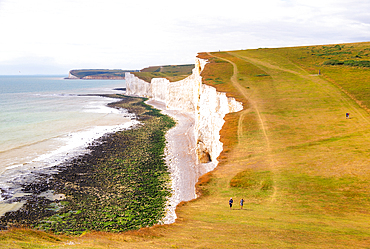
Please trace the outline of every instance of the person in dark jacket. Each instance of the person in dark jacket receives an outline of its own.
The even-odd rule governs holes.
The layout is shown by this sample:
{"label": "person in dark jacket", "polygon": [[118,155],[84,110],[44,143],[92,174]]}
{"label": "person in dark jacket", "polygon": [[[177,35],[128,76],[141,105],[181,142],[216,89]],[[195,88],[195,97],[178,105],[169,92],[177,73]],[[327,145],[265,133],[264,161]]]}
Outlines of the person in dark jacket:
{"label": "person in dark jacket", "polygon": [[233,202],[232,196],[229,200],[229,204],[231,210]]}

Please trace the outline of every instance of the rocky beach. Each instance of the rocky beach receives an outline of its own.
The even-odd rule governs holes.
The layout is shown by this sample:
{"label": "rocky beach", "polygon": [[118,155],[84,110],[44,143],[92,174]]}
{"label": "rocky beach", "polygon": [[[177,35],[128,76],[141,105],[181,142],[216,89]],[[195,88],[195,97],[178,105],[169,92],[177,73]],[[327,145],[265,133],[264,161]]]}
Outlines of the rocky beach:
{"label": "rocky beach", "polygon": [[[122,231],[150,226],[162,221],[165,214],[165,209],[170,193],[170,178],[167,166],[164,160],[165,134],[166,130],[174,125],[174,121],[170,118],[161,114],[156,110],[143,103],[144,99],[131,97],[115,96],[121,98],[119,102],[112,103],[111,107],[128,109],[130,113],[136,113],[136,119],[143,124],[133,129],[107,134],[94,142],[87,148],[90,152],[41,172],[34,172],[33,178],[25,182],[21,187],[25,195],[12,199],[12,201],[24,204],[19,210],[7,213],[0,218],[1,229],[17,226],[33,227],[56,232],[71,233],[81,233],[88,230],[117,231]],[[6,198],[6,193],[1,194]]]}

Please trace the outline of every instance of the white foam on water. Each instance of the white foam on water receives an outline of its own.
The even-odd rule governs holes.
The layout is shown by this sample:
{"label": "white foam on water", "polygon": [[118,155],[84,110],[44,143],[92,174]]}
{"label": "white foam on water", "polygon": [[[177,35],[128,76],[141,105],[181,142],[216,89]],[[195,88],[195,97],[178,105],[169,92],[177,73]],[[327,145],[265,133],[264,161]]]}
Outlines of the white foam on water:
{"label": "white foam on water", "polygon": [[[44,169],[50,168],[75,157],[90,152],[87,148],[93,141],[107,134],[112,133],[131,128],[140,123],[136,120],[132,120],[121,125],[107,126],[98,126],[85,130],[68,134],[62,137],[54,138],[61,141],[65,144],[61,146],[37,157],[32,160],[25,163],[10,166],[5,169],[0,176],[0,188],[6,191],[7,195],[7,199],[14,197],[14,195],[20,191],[18,184],[22,183],[28,179],[35,172],[43,172]],[[6,199],[0,194],[0,205]]]}
{"label": "white foam on water", "polygon": [[[95,94],[122,93],[112,89],[125,87],[125,81],[85,81],[81,80],[71,81],[63,81],[61,77],[41,77],[36,76],[14,77],[0,77],[0,87],[6,91],[0,93],[0,129],[1,133],[0,140],[0,204],[5,202],[11,197],[21,193],[20,184],[33,178],[34,173],[42,173],[44,168],[51,167],[75,156],[86,153],[89,143],[105,134],[128,128],[138,123],[134,115],[123,109],[109,108],[107,104],[120,100],[113,98],[99,97]],[[49,169],[44,172],[52,172]]]}
{"label": "white foam on water", "polygon": [[88,152],[86,148],[90,144],[95,140],[99,138],[108,133],[113,133],[122,130],[127,129],[138,123],[137,121],[132,121],[120,125],[112,126],[98,126],[87,130],[69,134],[68,136],[60,139],[65,141],[66,145],[63,146],[47,154],[42,155],[35,159],[29,163],[37,163],[42,164],[46,167],[51,167],[56,165],[62,162],[63,160],[71,158],[75,156],[83,154],[84,152]]}
{"label": "white foam on water", "polygon": [[84,106],[83,112],[98,113],[105,113],[110,114],[108,113],[115,114],[119,114],[123,112],[119,109],[112,108],[107,106],[102,106],[101,103],[91,102],[85,107]]}
{"label": "white foam on water", "polygon": [[22,202],[14,202],[10,204],[5,204],[0,202],[0,216],[3,216],[6,212],[19,210],[25,203],[25,201],[20,201]]}
{"label": "white foam on water", "polygon": [[[0,152],[1,157],[0,178],[0,189],[6,191],[6,198],[4,193],[0,193],[0,205],[4,200],[10,198],[15,194],[20,191],[20,184],[31,178],[34,172],[42,172],[45,168],[50,168],[72,158],[90,152],[87,148],[93,141],[109,133],[113,133],[122,130],[127,129],[140,123],[136,120],[135,114],[128,113],[127,109],[118,109],[109,107],[106,105],[120,99],[86,96],[77,96],[82,105],[80,111],[81,117],[73,123],[66,122],[54,124],[54,129],[58,129],[63,132],[59,135],[33,143],[20,146],[7,151]],[[60,97],[67,97],[66,101],[62,101],[63,105],[69,102],[69,97],[77,97],[76,95],[57,95]],[[75,130],[69,133],[68,130]],[[88,113],[93,114],[86,116]]]}

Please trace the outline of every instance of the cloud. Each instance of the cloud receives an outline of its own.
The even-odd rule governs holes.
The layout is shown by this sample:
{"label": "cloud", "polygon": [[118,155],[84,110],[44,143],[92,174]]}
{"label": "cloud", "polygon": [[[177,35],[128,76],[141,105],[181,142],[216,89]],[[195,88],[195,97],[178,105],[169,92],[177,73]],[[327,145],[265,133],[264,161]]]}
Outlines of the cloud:
{"label": "cloud", "polygon": [[[192,63],[197,52],[203,51],[230,50],[250,48],[364,41],[370,39],[370,3],[366,0],[354,0],[349,3],[345,0],[266,0],[252,1],[230,0],[226,2],[216,1],[199,1],[191,0],[180,2],[165,0],[150,1],[144,0],[131,1],[107,0],[70,0],[60,1],[38,0],[31,1],[23,0],[0,0],[0,32],[3,36],[0,40],[0,63],[4,64],[17,58],[52,58],[54,63],[64,68],[141,68],[152,64],[169,64]],[[43,70],[48,67],[39,68]]]}
{"label": "cloud", "polygon": [[[370,16],[367,11],[370,7],[370,2],[364,1],[357,1],[353,4],[337,1],[263,1],[249,5],[240,6],[237,11],[229,12],[226,6],[224,10],[227,14],[216,16],[209,16],[206,22],[199,22],[199,20],[191,20],[180,21],[178,25],[195,33],[210,37],[220,37],[221,34],[226,37],[234,37],[227,43],[232,46],[236,44],[239,48],[243,39],[245,43],[245,48],[255,47],[258,42],[260,47],[286,45],[284,46],[326,43],[331,43],[368,40],[370,37],[370,32],[368,20]],[[237,33],[239,37],[235,38]],[[228,14],[232,13],[236,16]]]}

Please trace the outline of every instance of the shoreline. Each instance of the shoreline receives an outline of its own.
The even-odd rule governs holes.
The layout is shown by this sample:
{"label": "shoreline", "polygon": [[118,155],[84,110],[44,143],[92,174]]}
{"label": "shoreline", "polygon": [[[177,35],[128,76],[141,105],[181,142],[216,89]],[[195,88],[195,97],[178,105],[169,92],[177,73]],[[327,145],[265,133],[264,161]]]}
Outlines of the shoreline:
{"label": "shoreline", "polygon": [[[119,231],[136,229],[157,224],[165,214],[165,210],[168,191],[165,182],[169,173],[163,157],[158,154],[159,145],[165,147],[165,139],[157,138],[157,129],[163,130],[169,124],[170,118],[159,113],[143,103],[143,98],[133,98],[126,95],[123,99],[108,106],[119,108],[125,108],[123,101],[137,101],[131,105],[133,110],[144,110],[144,114],[138,114],[139,120],[145,124],[134,129],[108,134],[97,140],[89,147],[90,153],[76,157],[69,161],[41,172],[37,172],[31,182],[21,186],[26,195],[13,198],[13,202],[26,202],[20,210],[8,213],[0,218],[0,229],[6,229],[10,226],[29,226],[53,231],[71,233],[80,233],[87,230],[94,230]],[[136,213],[138,209],[144,208],[143,212],[148,218],[139,218],[132,220],[131,212]],[[111,177],[119,182],[126,181],[126,186],[121,194],[119,185],[112,185]],[[76,222],[82,222],[87,219],[96,224],[72,225]],[[44,222],[45,218],[52,216],[61,209],[61,214],[48,221]],[[118,221],[111,223],[106,221],[112,214]],[[65,223],[65,219],[70,220],[65,228],[58,228],[58,225]],[[138,161],[143,161],[144,169],[139,163],[139,168],[135,168]],[[121,200],[123,192],[127,197],[127,201]],[[138,204],[143,201],[148,203],[148,197],[152,202],[145,204]],[[73,214],[76,218],[71,220],[68,214]],[[109,176],[114,168],[118,167],[116,172]],[[145,192],[141,192],[143,188],[150,188]],[[156,154],[145,156],[148,152]],[[121,166],[121,162],[128,162]],[[66,207],[64,202],[70,203]],[[143,175],[149,176],[142,179]],[[104,166],[107,162],[110,166]],[[107,200],[104,196],[110,196]],[[105,212],[108,208],[111,212]],[[132,186],[136,187],[129,191]],[[135,199],[139,201],[137,205]],[[77,200],[82,200],[82,204]]]}
{"label": "shoreline", "polygon": [[[1,190],[5,190],[14,189],[14,182],[19,184],[18,180],[32,174],[32,172],[42,171],[42,170],[47,169],[84,154],[88,152],[87,147],[96,140],[108,134],[135,127],[138,123],[133,119],[118,125],[101,125],[63,135],[44,141],[39,142],[38,144],[43,144],[45,143],[53,145],[60,142],[55,149],[49,150],[42,154],[36,156],[22,163],[11,165],[5,168],[1,173],[0,179],[8,179],[0,181],[4,184],[0,189]],[[30,145],[26,145],[15,149],[19,153]],[[0,206],[2,199],[0,195]],[[0,210],[0,217],[1,215],[1,208]],[[17,192],[13,193],[17,195]]]}
{"label": "shoreline", "polygon": [[[101,102],[106,104],[99,106],[94,106],[94,110],[105,118],[97,120],[93,123],[89,121],[86,127],[74,130],[43,140],[2,151],[2,162],[3,168],[0,169],[0,218],[7,212],[17,210],[22,206],[18,203],[10,204],[8,203],[27,194],[21,190],[21,185],[32,181],[35,175],[45,172],[49,172],[52,167],[59,165],[63,163],[88,152],[88,147],[96,140],[108,134],[122,130],[133,128],[138,124],[135,115],[129,113],[123,109],[113,109],[107,106],[107,104],[116,102],[118,99],[105,94],[79,94],[78,97],[98,97],[107,99]],[[28,156],[23,158],[18,156],[24,154]]]}
{"label": "shoreline", "polygon": [[[183,201],[188,201],[197,198],[195,186],[200,176],[206,172],[202,170],[202,164],[197,164],[195,149],[196,144],[194,132],[194,126],[195,122],[193,113],[186,113],[176,110],[166,110],[165,103],[153,100],[147,100],[145,103],[161,111],[162,114],[167,115],[176,120],[176,125],[165,133],[166,145],[164,157],[171,180],[171,196],[167,199],[167,203],[165,209],[166,213],[164,217],[159,223],[168,224],[174,223],[176,219],[176,208],[179,203]],[[118,131],[114,131],[106,133],[98,139],[95,139],[91,145],[94,149],[84,148],[91,151],[85,154],[80,154],[73,157],[67,162],[48,167],[44,169],[33,172],[33,183],[27,182],[22,185],[24,191],[19,191],[13,196],[4,201],[11,201],[6,211],[15,219],[20,218],[28,220],[32,217],[37,219],[38,215],[31,211],[34,206],[38,205],[37,212],[43,215],[51,215],[50,211],[45,213],[42,209],[46,209],[52,202],[58,203],[64,201],[66,197],[63,192],[63,190],[58,182],[52,182],[56,171],[60,176],[66,173],[60,173],[66,170],[79,172],[82,170],[74,168],[76,162],[90,161],[93,156],[94,150],[105,151],[99,147],[100,140],[108,139]],[[4,229],[4,223],[4,214],[0,218],[0,229]],[[25,218],[26,213],[29,217]],[[136,128],[131,126],[133,130]]]}
{"label": "shoreline", "polygon": [[[13,169],[18,173],[9,185],[2,186],[0,190],[0,219],[10,212],[16,212],[22,209],[24,205],[29,201],[33,202],[40,197],[44,197],[47,199],[53,200],[57,197],[58,200],[63,200],[65,197],[60,198],[65,194],[57,194],[54,192],[59,192],[63,193],[63,190],[57,191],[54,187],[57,185],[52,183],[53,175],[57,174],[62,170],[66,168],[75,161],[84,161],[86,157],[89,157],[95,148],[98,148],[100,143],[113,134],[125,130],[134,129],[139,123],[134,119],[121,125],[109,126],[102,126],[95,129],[94,128],[74,134],[77,138],[81,137],[85,141],[78,146],[71,149],[69,143],[44,155],[42,155],[32,161],[33,165],[38,162],[41,166],[36,168],[32,166],[28,169],[19,170],[15,167],[8,169],[7,175],[2,175],[2,179],[8,176],[9,179]],[[87,134],[93,135],[89,137],[84,137]],[[0,231],[2,226],[0,223]],[[31,164],[31,162],[26,164]]]}

